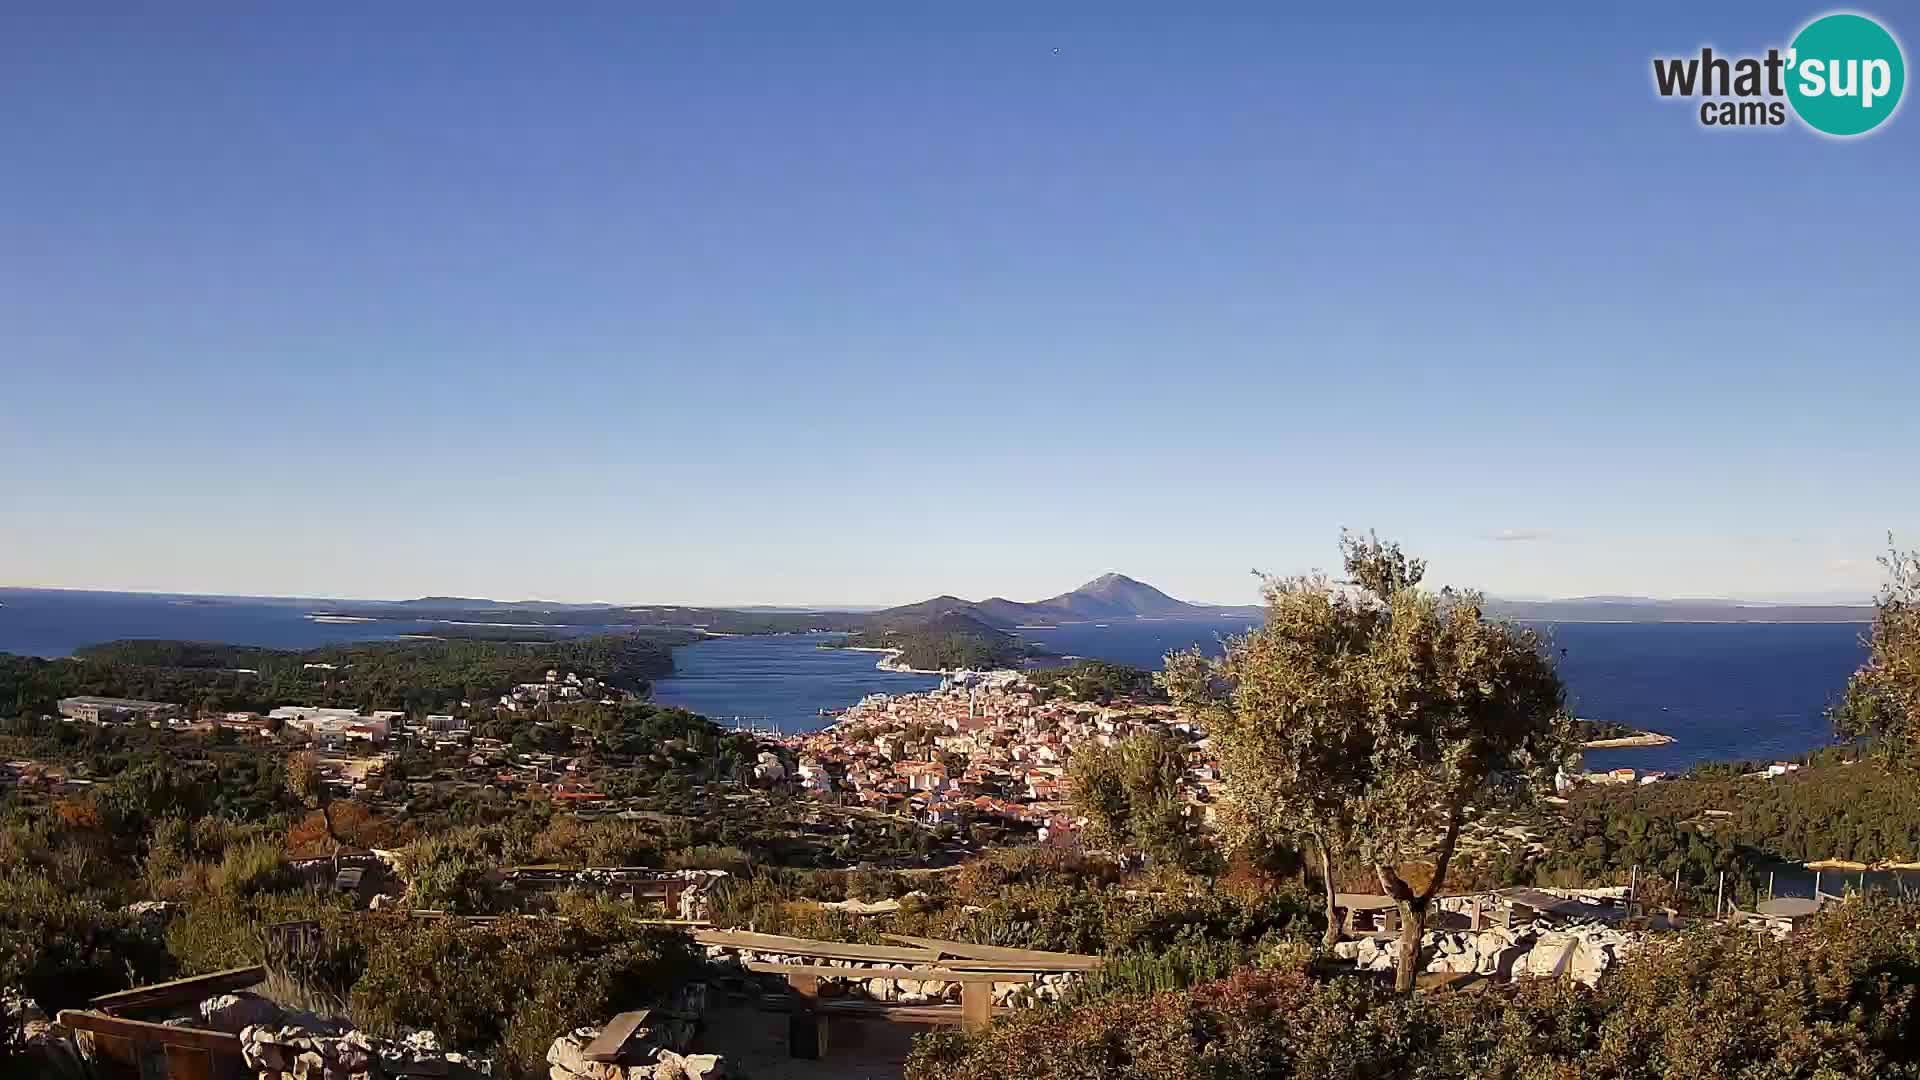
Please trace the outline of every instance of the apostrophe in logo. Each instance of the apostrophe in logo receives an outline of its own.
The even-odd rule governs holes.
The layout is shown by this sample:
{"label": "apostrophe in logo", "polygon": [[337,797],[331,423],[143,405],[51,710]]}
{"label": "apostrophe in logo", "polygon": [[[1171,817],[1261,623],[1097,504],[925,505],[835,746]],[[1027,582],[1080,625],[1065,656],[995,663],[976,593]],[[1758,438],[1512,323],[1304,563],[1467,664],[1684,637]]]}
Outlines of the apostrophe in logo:
{"label": "apostrophe in logo", "polygon": [[1654,88],[1661,97],[1699,98],[1698,121],[1705,127],[1779,127],[1793,114],[1813,130],[1843,139],[1875,130],[1897,111],[1905,81],[1904,57],[1897,39],[1878,22],[1861,14],[1842,12],[1820,16],[1802,28],[1787,48],[1769,47],[1763,56],[1719,56],[1708,46],[1696,56],[1653,59]]}
{"label": "apostrophe in logo", "polygon": [[1862,15],[1843,13],[1823,16],[1810,23],[1796,36],[1787,54],[1787,93],[1795,113],[1811,127],[1826,134],[1843,137],[1864,134],[1887,120],[1898,106],[1904,87],[1904,58],[1897,40],[1877,22]]}

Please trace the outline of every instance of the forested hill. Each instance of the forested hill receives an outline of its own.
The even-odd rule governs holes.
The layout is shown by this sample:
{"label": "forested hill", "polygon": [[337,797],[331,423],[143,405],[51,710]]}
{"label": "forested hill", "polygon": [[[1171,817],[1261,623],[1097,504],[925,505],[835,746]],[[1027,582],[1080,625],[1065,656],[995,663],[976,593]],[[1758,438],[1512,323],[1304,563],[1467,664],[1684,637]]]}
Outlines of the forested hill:
{"label": "forested hill", "polygon": [[904,666],[923,671],[1019,667],[1027,657],[1044,654],[1042,650],[1024,643],[1017,636],[989,625],[959,610],[928,616],[914,615],[876,619],[871,628],[849,636],[841,644],[850,648],[880,648],[898,650],[897,661]]}
{"label": "forested hill", "polygon": [[1259,614],[1257,607],[1224,607],[1196,604],[1178,600],[1152,586],[1118,573],[1108,573],[1068,592],[1035,602],[1020,602],[998,597],[976,602],[946,595],[877,613],[880,618],[922,618],[954,612],[1004,630],[1023,625],[1040,625],[1108,619],[1147,618],[1202,618]]}
{"label": "forested hill", "polygon": [[320,603],[313,608],[314,615],[395,621],[488,624],[523,628],[552,627],[668,628],[722,634],[768,634],[858,630],[867,625],[868,617],[860,613],[769,611],[663,605],[554,604],[536,601],[505,602],[481,599],[434,597],[403,601]]}
{"label": "forested hill", "polygon": [[178,641],[119,641],[83,648],[73,658],[49,660],[0,653],[0,715],[36,716],[53,713],[60,697],[98,695],[171,702],[197,710],[260,710],[290,704],[448,712],[464,701],[490,701],[519,683],[542,680],[549,668],[593,677],[617,689],[640,694],[673,670],[672,647],[698,639],[690,632],[660,631],[539,642],[420,640],[354,644],[299,651]]}

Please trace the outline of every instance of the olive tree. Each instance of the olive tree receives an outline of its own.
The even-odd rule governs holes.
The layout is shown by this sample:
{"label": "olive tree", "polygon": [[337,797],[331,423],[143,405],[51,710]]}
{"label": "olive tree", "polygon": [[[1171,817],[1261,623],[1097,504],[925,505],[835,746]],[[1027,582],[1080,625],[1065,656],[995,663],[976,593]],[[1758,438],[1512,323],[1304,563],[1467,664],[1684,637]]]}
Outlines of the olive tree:
{"label": "olive tree", "polygon": [[1894,550],[1880,559],[1889,576],[1876,602],[1876,612],[1865,661],[1850,679],[1843,702],[1832,712],[1837,734],[1849,739],[1872,739],[1891,764],[1907,767],[1920,765],[1920,552]]}
{"label": "olive tree", "polygon": [[1091,744],[1074,752],[1067,771],[1071,804],[1078,815],[1088,820],[1090,838],[1118,849],[1133,849],[1191,870],[1201,852],[1182,797],[1181,785],[1188,771],[1185,742],[1163,731],[1144,731],[1110,746]]}
{"label": "olive tree", "polygon": [[[1397,981],[1403,991],[1413,988],[1421,937],[1471,808],[1524,799],[1561,764],[1570,736],[1563,689],[1539,636],[1521,626],[1487,617],[1479,593],[1421,588],[1425,565],[1375,536],[1342,535],[1345,581],[1318,575],[1264,581],[1266,624],[1227,643],[1225,655],[1210,659],[1195,651],[1169,655],[1162,679],[1171,696],[1206,724],[1218,752],[1230,802],[1228,841],[1243,844],[1286,838],[1305,840],[1320,854],[1330,943],[1337,935],[1333,868],[1336,860],[1357,853],[1402,914]],[[1421,888],[1408,881],[1407,868],[1425,865],[1432,871]]]}

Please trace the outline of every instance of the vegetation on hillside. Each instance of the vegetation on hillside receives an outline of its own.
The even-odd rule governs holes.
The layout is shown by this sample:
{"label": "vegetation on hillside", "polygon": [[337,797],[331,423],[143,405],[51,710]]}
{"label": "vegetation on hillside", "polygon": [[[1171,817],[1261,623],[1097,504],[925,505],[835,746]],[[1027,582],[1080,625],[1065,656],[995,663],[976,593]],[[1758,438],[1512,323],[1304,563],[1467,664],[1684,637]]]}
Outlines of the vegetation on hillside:
{"label": "vegetation on hillside", "polygon": [[1160,703],[1166,701],[1165,691],[1155,682],[1153,673],[1126,665],[1091,659],[1080,659],[1064,666],[1034,670],[1026,678],[1043,699],[1059,696],[1071,700],[1107,705],[1117,701],[1140,703]]}
{"label": "vegetation on hillside", "polygon": [[549,669],[591,676],[618,689],[644,694],[652,680],[672,672],[672,647],[695,639],[689,634],[666,632],[658,634],[621,634],[532,643],[516,642],[417,640],[353,644],[298,651],[180,641],[126,640],[85,647],[68,659],[49,660],[0,653],[0,715],[32,717],[54,713],[58,699],[79,694],[124,697],[180,704],[193,711],[262,710],[287,704],[396,709],[417,713],[458,710],[463,702],[487,704],[518,683],[540,681]]}
{"label": "vegetation on hillside", "polygon": [[[1214,738],[1230,794],[1230,843],[1255,851],[1305,840],[1321,854],[1330,937],[1334,904],[1333,863],[1352,853],[1374,869],[1380,888],[1401,907],[1400,990],[1412,990],[1416,954],[1430,906],[1445,882],[1469,810],[1523,798],[1564,759],[1568,725],[1562,686],[1538,638],[1525,628],[1483,617],[1478,594],[1420,589],[1425,564],[1375,537],[1343,534],[1341,544],[1349,587],[1318,577],[1266,581],[1266,625],[1229,642],[1224,657],[1208,659],[1197,650],[1169,656],[1163,679],[1175,702],[1194,712]],[[1401,874],[1410,862],[1432,867],[1418,887]]]}
{"label": "vegetation on hillside", "polygon": [[1920,903],[1877,899],[1843,907],[1824,916],[1808,933],[1783,943],[1739,929],[1707,929],[1638,951],[1594,990],[1555,980],[1528,980],[1494,992],[1397,996],[1361,978],[1314,979],[1289,958],[1190,989],[1148,994],[1120,993],[1072,1007],[1022,1011],[976,1035],[944,1034],[921,1039],[909,1064],[909,1080],[1080,1080],[1274,1080],[1366,1077],[1370,1080],[1718,1080],[1725,1077],[1895,1078],[1920,1076]]}
{"label": "vegetation on hillside", "polygon": [[878,621],[875,625],[831,644],[840,648],[884,649],[897,651],[896,663],[920,671],[997,669],[1022,666],[1028,657],[1041,654],[1041,650],[1006,632],[964,614],[949,612],[929,617]]}

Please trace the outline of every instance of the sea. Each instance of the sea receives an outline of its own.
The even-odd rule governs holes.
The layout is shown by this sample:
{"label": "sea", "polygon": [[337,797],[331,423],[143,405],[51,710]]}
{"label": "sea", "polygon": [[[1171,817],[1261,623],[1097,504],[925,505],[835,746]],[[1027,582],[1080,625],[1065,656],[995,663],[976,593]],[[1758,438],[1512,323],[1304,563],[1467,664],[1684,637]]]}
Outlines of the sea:
{"label": "sea", "polygon": [[[1826,711],[1864,656],[1865,624],[1643,623],[1562,623],[1537,627],[1547,633],[1575,715],[1669,734],[1677,741],[1666,746],[1588,752],[1586,767],[1679,771],[1704,761],[1792,759],[1830,742]],[[173,638],[297,649],[434,632],[432,622],[318,622],[305,617],[319,602],[282,599],[0,589],[0,652],[62,657],[85,645],[120,638]],[[937,686],[938,677],[880,671],[875,653],[822,649],[820,635],[711,638],[676,650],[676,674],[655,684],[655,699],[718,719],[796,733],[825,725],[829,714],[873,693],[912,693]],[[1057,654],[1091,657],[1151,668],[1170,650],[1193,647],[1217,654],[1225,637],[1249,629],[1241,620],[1134,620],[1021,629],[1021,635]]]}

